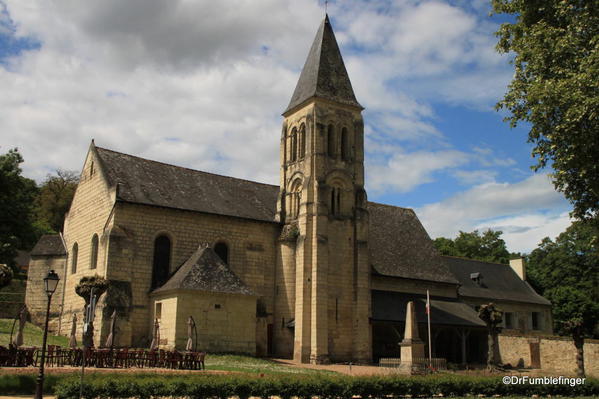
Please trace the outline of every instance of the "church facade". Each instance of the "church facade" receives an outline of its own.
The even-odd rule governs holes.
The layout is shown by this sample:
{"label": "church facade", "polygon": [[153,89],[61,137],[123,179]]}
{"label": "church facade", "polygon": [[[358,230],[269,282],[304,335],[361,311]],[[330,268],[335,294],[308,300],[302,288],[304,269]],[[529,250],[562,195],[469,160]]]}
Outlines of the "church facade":
{"label": "church facade", "polygon": [[66,333],[74,313],[78,313],[81,329],[83,300],[74,293],[80,278],[97,274],[109,280],[111,286],[97,306],[95,344],[101,346],[109,332],[109,317],[117,310],[116,346],[143,347],[149,344],[155,319],[160,324],[161,347],[184,348],[187,340],[187,319],[192,316],[197,326],[197,349],[291,358],[303,362],[319,363],[348,361],[369,363],[380,357],[398,357],[407,301],[415,301],[419,317],[423,316],[424,297],[428,289],[432,298],[433,348],[436,356],[464,362],[484,361],[485,329],[475,310],[477,305],[494,301],[513,311],[513,330],[540,334],[551,332],[551,304],[537,294],[509,265],[479,264],[462,266],[484,274],[484,284],[468,278],[459,262],[440,256],[413,210],[368,201],[365,189],[363,108],[356,99],[328,17],[321,23],[284,116],[280,140],[280,184],[275,186],[178,167],[98,147],[92,140],[62,235],[44,236],[32,252],[26,300],[34,321],[41,320],[45,307],[37,289],[49,267],[60,273],[61,285],[53,300],[52,329]]}

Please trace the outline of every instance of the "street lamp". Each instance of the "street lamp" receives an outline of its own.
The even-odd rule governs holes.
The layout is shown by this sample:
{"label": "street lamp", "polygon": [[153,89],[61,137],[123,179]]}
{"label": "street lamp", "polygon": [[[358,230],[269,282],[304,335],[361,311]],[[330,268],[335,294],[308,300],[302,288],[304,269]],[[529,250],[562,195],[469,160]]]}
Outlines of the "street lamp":
{"label": "street lamp", "polygon": [[46,346],[47,339],[49,317],[51,298],[58,285],[59,277],[53,270],[50,270],[48,274],[44,279],[44,287],[48,298],[44,332],[42,346],[42,352],[40,364],[39,374],[37,378],[36,391],[34,399],[43,399],[43,393],[44,367],[45,360]]}

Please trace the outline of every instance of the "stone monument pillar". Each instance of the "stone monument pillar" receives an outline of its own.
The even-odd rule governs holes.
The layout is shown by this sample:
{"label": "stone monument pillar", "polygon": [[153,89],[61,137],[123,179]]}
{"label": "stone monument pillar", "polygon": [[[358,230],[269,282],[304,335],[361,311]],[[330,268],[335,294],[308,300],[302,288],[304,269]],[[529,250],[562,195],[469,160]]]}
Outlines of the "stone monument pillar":
{"label": "stone monument pillar", "polygon": [[400,371],[411,374],[421,371],[425,355],[424,350],[424,342],[419,338],[418,327],[415,310],[414,301],[407,302],[404,338],[400,344],[401,348],[401,360]]}

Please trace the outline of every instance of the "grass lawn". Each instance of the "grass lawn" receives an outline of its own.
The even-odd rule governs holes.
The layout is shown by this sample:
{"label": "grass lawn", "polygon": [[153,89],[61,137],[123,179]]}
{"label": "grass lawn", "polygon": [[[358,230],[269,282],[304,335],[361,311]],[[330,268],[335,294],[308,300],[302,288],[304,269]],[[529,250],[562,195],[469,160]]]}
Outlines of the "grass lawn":
{"label": "grass lawn", "polygon": [[[43,330],[40,328],[30,323],[27,323],[24,332],[24,346],[42,346]],[[13,319],[0,319],[0,346],[4,346],[7,347],[9,343],[11,330],[13,323]],[[53,345],[68,346],[69,339],[66,337],[49,335],[48,336],[48,344]],[[16,321],[14,329],[13,336],[16,335],[18,328],[18,321]]]}
{"label": "grass lawn", "polygon": [[231,371],[261,374],[308,374],[312,375],[321,374],[338,374],[331,371],[295,367],[277,363],[270,360],[238,355],[218,354],[212,354],[208,353],[205,362],[207,370],[214,370]]}

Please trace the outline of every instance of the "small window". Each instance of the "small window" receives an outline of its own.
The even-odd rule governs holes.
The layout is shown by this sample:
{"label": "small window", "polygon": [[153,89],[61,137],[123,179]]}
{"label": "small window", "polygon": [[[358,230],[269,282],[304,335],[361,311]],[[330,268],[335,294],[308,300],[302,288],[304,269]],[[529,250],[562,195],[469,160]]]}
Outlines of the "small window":
{"label": "small window", "polygon": [[335,155],[335,137],[333,125],[331,124],[332,125],[328,125],[327,134],[327,152],[330,157],[334,157]]}
{"label": "small window", "polygon": [[89,173],[90,179],[94,174],[95,173],[94,166],[94,161],[91,161],[90,164]]}
{"label": "small window", "polygon": [[72,247],[71,258],[71,273],[74,274],[77,272],[78,252],[78,244],[74,243]]}
{"label": "small window", "polygon": [[215,304],[214,307],[216,309],[221,309],[221,305],[219,304]]}
{"label": "small window", "polygon": [[541,316],[539,312],[532,312],[532,329],[535,330],[540,330],[541,328],[541,324],[540,322]]}
{"label": "small window", "polygon": [[514,327],[514,318],[513,313],[509,312],[505,312],[504,315],[505,328],[508,329],[513,329]]}
{"label": "small window", "polygon": [[162,304],[161,302],[157,302],[155,305],[155,319],[161,320],[162,310]]}
{"label": "small window", "polygon": [[218,242],[214,247],[214,251],[221,259],[224,263],[228,264],[228,252],[229,252],[227,244],[223,242]]}
{"label": "small window", "polygon": [[341,135],[341,149],[342,159],[346,161],[350,159],[349,152],[349,141],[348,132],[345,126],[342,130]]}
{"label": "small window", "polygon": [[98,255],[98,235],[94,234],[93,238],[92,236],[91,246],[90,265],[90,269],[96,269],[97,267]]}
{"label": "small window", "polygon": [[336,187],[333,187],[331,191],[330,208],[332,216],[333,215],[338,215],[340,214],[341,206],[341,189]]}
{"label": "small window", "polygon": [[297,131],[294,127],[291,133],[291,152],[290,157],[292,162],[293,162],[297,160],[297,150],[298,146],[297,139]]}
{"label": "small window", "polygon": [[305,126],[303,123],[300,127],[299,143],[300,147],[300,152],[299,156],[300,160],[305,158],[306,150],[306,137]]}

